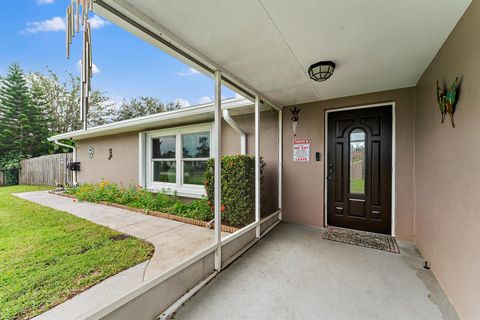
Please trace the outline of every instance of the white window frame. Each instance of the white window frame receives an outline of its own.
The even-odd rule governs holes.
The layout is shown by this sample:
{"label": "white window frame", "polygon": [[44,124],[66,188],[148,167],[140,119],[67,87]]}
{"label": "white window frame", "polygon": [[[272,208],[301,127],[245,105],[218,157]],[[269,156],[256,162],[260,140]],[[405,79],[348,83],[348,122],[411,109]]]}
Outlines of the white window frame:
{"label": "white window frame", "polygon": [[[183,166],[184,162],[182,144],[182,135],[193,133],[206,132],[210,132],[210,158],[214,153],[215,146],[213,145],[214,137],[213,123],[202,123],[204,124],[191,125],[165,129],[149,131],[141,133],[145,136],[143,147],[144,147],[145,153],[142,152],[142,148],[140,148],[140,155],[145,154],[145,157],[140,156],[140,172],[145,172],[144,180],[146,189],[153,192],[163,192],[171,194],[176,193],[179,197],[200,198],[206,195],[206,191],[204,185],[183,184]],[[175,157],[170,160],[176,162],[176,183],[157,182],[153,180],[152,140],[152,139],[166,136],[176,136],[176,151]],[[207,158],[199,158],[198,161],[202,161],[207,160]],[[194,161],[194,159],[189,159],[185,161]]]}

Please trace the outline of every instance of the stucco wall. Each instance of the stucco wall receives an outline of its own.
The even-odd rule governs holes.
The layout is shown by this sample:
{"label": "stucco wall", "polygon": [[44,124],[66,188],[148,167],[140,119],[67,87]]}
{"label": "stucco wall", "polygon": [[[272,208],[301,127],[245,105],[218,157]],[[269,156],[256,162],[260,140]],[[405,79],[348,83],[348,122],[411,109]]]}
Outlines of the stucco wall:
{"label": "stucco wall", "polygon": [[[475,0],[455,28],[419,81],[416,91],[416,101],[415,124],[416,212],[415,231],[417,244],[422,254],[431,264],[432,270],[461,318],[467,320],[480,319],[480,249],[480,209],[478,203],[480,196],[480,142],[478,133],[480,126],[480,1]],[[450,85],[457,75],[461,78],[460,94],[455,115],[456,128],[452,128],[448,115],[444,124],[440,124],[440,114],[436,99],[436,81]]]}
{"label": "stucco wall", "polygon": [[[402,89],[361,95],[316,102],[300,105],[301,110],[297,133],[297,138],[311,138],[311,157],[310,162],[293,162],[292,150],[293,144],[293,136],[291,115],[287,108],[284,112],[284,134],[283,205],[283,214],[285,220],[297,223],[324,226],[324,158],[325,154],[324,137],[325,110],[387,102],[395,102],[396,151],[396,202],[395,233],[398,239],[413,241],[413,222],[414,218],[413,209],[414,193],[413,189],[414,135],[413,127],[414,107],[414,88]],[[315,152],[321,152],[321,162],[315,161]]]}
{"label": "stucco wall", "polygon": [[[265,200],[265,213],[274,213],[278,208],[278,117],[278,112],[266,111],[261,113],[260,117],[261,121],[260,138],[260,154],[266,164],[264,171],[264,179],[263,196]],[[223,138],[222,145],[223,155],[234,155],[240,153],[240,140],[239,136],[227,123],[222,122],[222,134]],[[247,135],[247,154],[255,155],[255,137],[254,114],[248,114],[234,117],[234,120],[238,123],[240,127]]]}
{"label": "stucco wall", "polygon": [[[81,170],[78,174],[77,178],[79,183],[90,183],[99,182],[105,179],[115,183],[122,184],[126,186],[138,184],[138,163],[139,159],[138,150],[138,132],[129,133],[76,141],[77,151],[77,158],[81,165]],[[88,149],[90,145],[94,147],[94,155],[91,160],[88,156]],[[110,147],[112,150],[112,159],[108,160]]]}

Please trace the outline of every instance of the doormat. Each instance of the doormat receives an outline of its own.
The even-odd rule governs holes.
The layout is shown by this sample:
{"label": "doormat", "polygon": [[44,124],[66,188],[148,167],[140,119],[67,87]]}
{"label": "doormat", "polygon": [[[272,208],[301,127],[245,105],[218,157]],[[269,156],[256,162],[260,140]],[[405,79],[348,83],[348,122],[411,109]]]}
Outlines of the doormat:
{"label": "doormat", "polygon": [[325,239],[348,244],[370,248],[381,250],[393,253],[400,253],[398,246],[394,237],[387,235],[368,232],[362,231],[329,226],[324,234],[322,238]]}

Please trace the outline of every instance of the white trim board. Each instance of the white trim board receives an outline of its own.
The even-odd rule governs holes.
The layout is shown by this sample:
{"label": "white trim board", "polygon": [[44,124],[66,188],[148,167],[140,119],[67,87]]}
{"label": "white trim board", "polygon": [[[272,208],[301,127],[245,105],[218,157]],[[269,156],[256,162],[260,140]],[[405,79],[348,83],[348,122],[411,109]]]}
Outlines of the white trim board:
{"label": "white trim board", "polygon": [[364,105],[340,108],[325,109],[324,118],[324,226],[328,226],[327,215],[327,178],[326,174],[328,169],[327,167],[328,151],[328,113],[352,110],[386,106],[391,104],[392,108],[392,168],[391,175],[392,173],[391,206],[391,235],[395,237],[396,233],[395,231],[396,225],[396,170],[396,116],[395,109],[396,111],[395,101],[380,103]]}

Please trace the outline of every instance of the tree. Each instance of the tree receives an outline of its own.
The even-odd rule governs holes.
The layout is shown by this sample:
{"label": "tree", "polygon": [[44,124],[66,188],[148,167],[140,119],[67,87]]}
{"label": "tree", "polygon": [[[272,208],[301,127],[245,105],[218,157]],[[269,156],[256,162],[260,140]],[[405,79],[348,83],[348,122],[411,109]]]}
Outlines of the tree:
{"label": "tree", "polygon": [[114,121],[118,121],[125,120],[158,113],[180,109],[179,103],[175,103],[171,102],[166,104],[162,103],[159,99],[151,97],[143,96],[139,98],[133,98],[128,102],[124,100],[117,111],[115,116]]}
{"label": "tree", "polygon": [[43,104],[43,97],[41,91],[36,89],[33,96],[29,88],[26,80],[23,71],[18,64],[12,64],[9,68],[8,74],[2,79],[0,87],[0,157],[4,157],[13,153],[22,154],[26,156],[37,156],[42,154],[46,151],[47,145],[47,133],[44,120],[45,110],[42,110]]}
{"label": "tree", "polygon": [[[66,80],[62,81],[56,73],[48,69],[46,75],[38,72],[30,74],[28,78],[33,87],[35,84],[42,88],[45,93],[48,111],[53,120],[50,127],[50,135],[78,130],[83,127],[80,118],[80,78],[69,73]],[[88,127],[93,127],[111,122],[114,117],[115,111],[115,103],[111,102],[106,93],[97,89],[91,91],[89,102]]]}
{"label": "tree", "polygon": [[37,127],[36,134],[34,138],[34,142],[38,148],[37,152],[31,154],[33,155],[42,155],[50,153],[50,150],[52,150],[53,144],[46,139],[51,135],[49,129],[54,121],[49,112],[48,106],[44,90],[37,83],[33,83],[30,89],[31,102],[33,107],[34,107],[32,112],[30,115],[30,120],[32,124]]}

